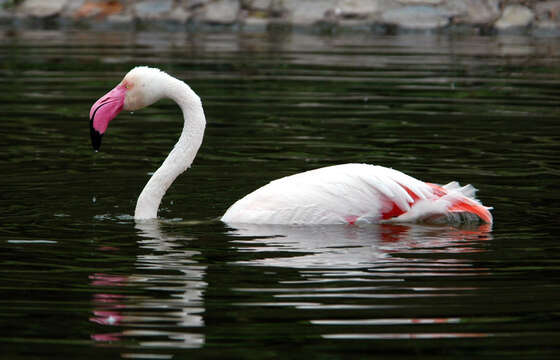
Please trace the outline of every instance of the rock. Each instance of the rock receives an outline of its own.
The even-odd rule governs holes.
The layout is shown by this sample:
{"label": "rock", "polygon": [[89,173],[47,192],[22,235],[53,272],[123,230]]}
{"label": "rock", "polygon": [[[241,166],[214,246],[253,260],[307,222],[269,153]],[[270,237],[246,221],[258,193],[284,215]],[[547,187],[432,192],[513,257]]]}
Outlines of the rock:
{"label": "rock", "polygon": [[233,24],[237,19],[239,13],[240,7],[240,2],[237,0],[219,0],[208,3],[205,7],[205,10],[200,18],[204,22],[212,24]]}
{"label": "rock", "polygon": [[167,17],[169,20],[174,21],[181,23],[186,23],[190,18],[192,14],[191,12],[187,10],[180,6],[176,6]]}
{"label": "rock", "polygon": [[505,8],[502,15],[494,25],[496,29],[501,30],[505,30],[513,28],[526,27],[533,21],[534,17],[534,13],[528,8],[524,6],[518,5],[510,5]]}
{"label": "rock", "polygon": [[443,0],[397,0],[399,3],[407,5],[438,5],[445,1]]}
{"label": "rock", "polygon": [[134,24],[134,19],[141,19],[146,25],[150,19],[160,23],[186,23],[189,19],[208,24],[227,25],[238,23],[257,29],[264,29],[280,24],[285,26],[290,24],[306,26],[313,25],[328,26],[332,25],[364,30],[387,29],[382,25],[390,24],[403,29],[429,30],[447,26],[451,20],[456,24],[464,24],[452,29],[473,29],[477,31],[494,28],[500,31],[523,30],[560,35],[560,0],[354,0],[0,0],[0,19],[6,19],[31,17],[38,18],[59,17],[55,20],[60,24],[67,24],[67,18],[81,21],[100,20],[108,24]]}
{"label": "rock", "polygon": [[18,8],[19,12],[24,15],[36,17],[49,17],[59,15],[63,9],[67,2],[67,0],[51,0],[47,1],[43,0],[27,0],[22,3]]}
{"label": "rock", "polygon": [[242,2],[242,7],[244,8],[248,18],[255,18],[254,21],[249,19],[249,22],[254,22],[255,24],[259,24],[263,22],[263,20],[269,20],[280,17],[285,14],[285,10],[282,5],[282,0],[246,0]]}
{"label": "rock", "polygon": [[12,18],[12,17],[10,6],[11,2],[12,1],[8,2],[10,0],[0,0],[0,23],[3,23],[4,20],[8,20]]}
{"label": "rock", "polygon": [[272,8],[273,2],[273,0],[248,0],[250,1],[245,1],[247,2],[246,6],[252,10],[263,11],[267,11]]}
{"label": "rock", "polygon": [[65,6],[62,12],[63,17],[64,16],[73,17],[76,11],[77,11],[82,7],[83,7],[86,2],[86,0],[72,0]]}
{"label": "rock", "polygon": [[73,0],[65,9],[63,13],[68,14],[75,19],[90,18],[94,17],[98,19],[104,19],[110,16],[120,14],[123,12],[124,7],[120,2],[108,1],[83,1],[79,0],[77,1]]}
{"label": "rock", "polygon": [[500,4],[498,0],[448,0],[446,7],[448,8],[450,12],[455,12],[454,22],[459,23],[463,23],[473,25],[484,25],[493,23],[500,15]]}
{"label": "rock", "polygon": [[436,7],[424,6],[409,6],[390,10],[383,13],[381,17],[382,21],[388,24],[395,25],[407,29],[428,30],[446,26],[449,22],[449,13],[442,9]]}
{"label": "rock", "polygon": [[180,4],[185,8],[189,10],[197,8],[202,6],[209,2],[211,0],[179,0]]}
{"label": "rock", "polygon": [[173,0],[146,0],[142,1],[134,2],[134,12],[139,19],[145,20],[158,19],[162,19],[166,14],[170,13],[173,7]]}
{"label": "rock", "polygon": [[542,21],[547,21],[545,20],[554,21],[560,21],[560,1],[557,0],[553,1],[546,1],[537,3],[535,7],[535,12],[536,18]]}
{"label": "rock", "polygon": [[376,12],[380,9],[380,3],[376,0],[338,0],[335,6],[335,13],[339,16],[343,18],[365,18],[372,14]]}
{"label": "rock", "polygon": [[448,0],[444,6],[444,7],[448,12],[454,16],[466,16],[468,13],[468,6],[466,1],[462,0]]}
{"label": "rock", "polygon": [[291,0],[284,0],[283,5],[288,18],[293,24],[300,25],[309,25],[324,19],[326,14],[334,12],[336,6],[337,0],[315,0],[311,1]]}
{"label": "rock", "polygon": [[535,14],[536,20],[533,25],[534,29],[537,34],[544,35],[554,35],[558,36],[560,32],[559,26],[560,20],[560,1],[557,0],[553,1],[546,1],[537,3],[535,7]]}

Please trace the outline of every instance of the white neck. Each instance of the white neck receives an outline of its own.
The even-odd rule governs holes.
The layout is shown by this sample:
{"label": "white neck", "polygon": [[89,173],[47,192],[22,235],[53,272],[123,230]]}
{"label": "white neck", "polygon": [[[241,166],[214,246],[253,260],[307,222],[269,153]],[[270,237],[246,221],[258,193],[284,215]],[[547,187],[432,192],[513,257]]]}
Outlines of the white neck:
{"label": "white neck", "polygon": [[153,175],[145,186],[138,199],[134,215],[135,219],[150,219],[157,218],[157,212],[162,198],[177,176],[184,172],[192,163],[202,143],[206,121],[202,106],[201,100],[191,88],[183,82],[170,76],[166,76],[162,79],[164,90],[164,94],[176,102],[182,110],[184,119],[184,126],[182,132],[178,141],[163,163]]}

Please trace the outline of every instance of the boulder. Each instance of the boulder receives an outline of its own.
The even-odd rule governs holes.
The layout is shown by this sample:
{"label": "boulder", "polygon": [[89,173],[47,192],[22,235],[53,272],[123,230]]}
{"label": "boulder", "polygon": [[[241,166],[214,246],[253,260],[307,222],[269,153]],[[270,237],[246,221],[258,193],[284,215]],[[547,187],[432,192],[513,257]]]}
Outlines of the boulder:
{"label": "boulder", "polygon": [[534,17],[534,13],[528,8],[524,6],[518,5],[510,5],[505,8],[502,15],[494,25],[496,29],[501,30],[506,30],[514,28],[526,27],[533,21]]}
{"label": "boulder", "polygon": [[273,0],[245,0],[244,2],[244,6],[252,10],[263,11],[267,11],[271,9],[273,5]]}
{"label": "boulder", "polygon": [[543,21],[560,21],[560,0],[555,0],[553,1],[548,1],[540,2],[535,5],[535,14],[537,19]]}
{"label": "boulder", "polygon": [[407,6],[400,8],[392,9],[385,12],[381,15],[381,18],[384,23],[398,26],[405,29],[426,30],[434,29],[446,26],[449,22],[449,13],[443,9],[429,6]]}
{"label": "boulder", "polygon": [[26,0],[18,7],[18,11],[22,14],[27,16],[38,17],[42,18],[47,17],[55,16],[59,15],[62,11],[68,0],[51,0],[47,1],[43,0]]}
{"label": "boulder", "polygon": [[178,0],[179,4],[183,7],[188,10],[191,10],[205,5],[206,4],[212,0]]}
{"label": "boulder", "polygon": [[180,6],[176,6],[171,12],[168,16],[168,20],[175,21],[181,23],[186,23],[190,18],[192,14],[191,12],[187,10]]}
{"label": "boulder", "polygon": [[240,8],[240,2],[237,0],[217,0],[206,4],[204,11],[199,19],[206,23],[213,24],[221,24],[225,25],[232,24],[237,20],[239,14]]}
{"label": "boulder", "polygon": [[450,12],[455,13],[454,20],[457,23],[462,23],[472,25],[485,25],[493,23],[500,15],[500,4],[498,0],[448,0],[446,6]]}
{"label": "boulder", "polygon": [[374,13],[380,10],[381,7],[379,1],[375,0],[338,0],[335,5],[335,11],[337,15],[343,18],[365,18]]}
{"label": "boulder", "polygon": [[333,12],[336,6],[337,0],[314,0],[310,1],[292,0],[283,0],[283,7],[288,18],[293,24],[300,25],[309,25],[324,19],[327,14]]}
{"label": "boulder", "polygon": [[439,5],[443,3],[445,1],[443,0],[397,0],[399,3],[407,5]]}
{"label": "boulder", "polygon": [[116,16],[123,15],[124,6],[120,2],[110,1],[94,1],[72,0],[64,10],[64,14],[75,19],[90,18],[95,18],[99,20],[106,19],[111,16]]}
{"label": "boulder", "polygon": [[161,19],[165,17],[169,13],[170,13],[173,7],[173,0],[145,0],[141,1],[134,2],[134,12],[137,18],[144,20]]}

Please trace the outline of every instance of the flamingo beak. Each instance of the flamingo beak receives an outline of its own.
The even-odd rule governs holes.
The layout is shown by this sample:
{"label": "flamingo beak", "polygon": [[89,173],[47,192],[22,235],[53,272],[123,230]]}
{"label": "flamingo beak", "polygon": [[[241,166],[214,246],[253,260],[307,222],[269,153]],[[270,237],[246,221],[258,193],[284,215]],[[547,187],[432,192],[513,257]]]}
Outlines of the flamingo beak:
{"label": "flamingo beak", "polygon": [[120,84],[95,102],[91,108],[90,113],[90,133],[93,149],[98,152],[100,146],[102,137],[106,130],[110,121],[115,118],[122,109],[124,105],[125,97],[127,89],[125,85]]}

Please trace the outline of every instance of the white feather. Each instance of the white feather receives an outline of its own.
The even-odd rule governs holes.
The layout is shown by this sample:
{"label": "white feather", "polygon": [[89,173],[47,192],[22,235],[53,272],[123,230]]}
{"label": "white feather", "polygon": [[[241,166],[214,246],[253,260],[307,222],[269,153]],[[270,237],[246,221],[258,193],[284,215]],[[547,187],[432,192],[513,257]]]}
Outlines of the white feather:
{"label": "white feather", "polygon": [[326,167],[282,178],[271,182],[246,196],[235,203],[227,210],[221,220],[227,223],[281,224],[325,224],[348,223],[349,217],[354,218],[359,222],[375,223],[380,221],[383,213],[390,210],[394,204],[407,212],[413,199],[403,187],[407,187],[421,199],[433,198],[433,191],[428,185],[396,170],[365,164],[346,164]]}

